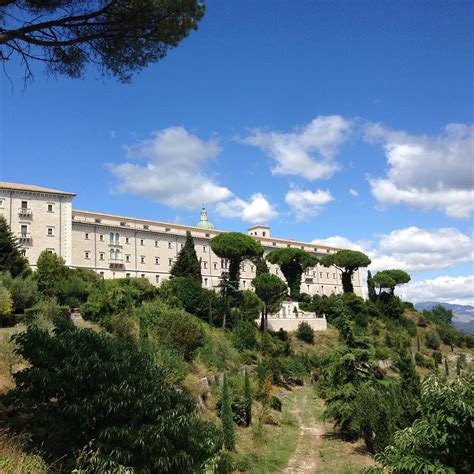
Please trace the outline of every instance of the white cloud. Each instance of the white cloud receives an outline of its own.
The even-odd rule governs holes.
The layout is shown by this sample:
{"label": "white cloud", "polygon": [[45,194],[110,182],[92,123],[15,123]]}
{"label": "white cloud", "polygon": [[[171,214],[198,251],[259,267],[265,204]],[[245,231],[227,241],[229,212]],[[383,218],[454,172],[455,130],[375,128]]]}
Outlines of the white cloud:
{"label": "white cloud", "polygon": [[363,241],[353,242],[346,238],[338,236],[313,241],[324,244],[361,251],[365,253],[371,258],[372,262],[369,268],[374,272],[384,269],[397,268],[413,273],[451,268],[459,264],[474,261],[474,242],[473,237],[463,233],[454,228],[424,229],[412,227],[395,230],[388,234],[377,235],[375,241]]}
{"label": "white cloud", "polygon": [[216,212],[223,217],[238,218],[244,221],[252,223],[262,223],[267,222],[278,216],[278,212],[274,208],[270,202],[260,193],[253,194],[248,202],[237,197],[229,201],[217,203]]}
{"label": "white cloud", "polygon": [[474,208],[474,167],[473,163],[474,137],[474,126],[459,124],[448,124],[439,136],[417,136],[406,133],[388,130],[377,124],[368,124],[364,131],[364,137],[367,142],[383,144],[389,168],[386,177],[369,179],[374,196],[382,206],[403,204],[426,210],[436,209],[451,217],[467,219]]}
{"label": "white cloud", "polygon": [[319,213],[325,205],[334,199],[329,191],[317,190],[313,191],[294,188],[287,192],[285,197],[285,201],[292,209],[295,214],[298,221],[303,221]]}
{"label": "white cloud", "polygon": [[331,177],[339,167],[334,158],[342,144],[348,139],[351,129],[351,122],[337,114],[329,116],[318,116],[305,126],[293,132],[265,132],[261,130],[256,130],[249,136],[239,141],[246,144],[258,147],[269,155],[276,162],[271,173],[287,175],[298,175],[311,180]]}
{"label": "white cloud", "polygon": [[349,191],[349,194],[354,197],[358,197],[359,195],[358,191],[354,189],[351,188]]}
{"label": "white cloud", "polygon": [[449,302],[457,300],[460,304],[462,300],[465,304],[471,302],[474,297],[474,276],[441,276],[436,278],[420,281],[414,281],[407,284],[400,288],[399,293],[406,300],[414,302],[430,301]]}
{"label": "white cloud", "polygon": [[[229,189],[218,184],[204,172],[205,166],[217,156],[221,150],[217,141],[213,139],[206,141],[190,133],[182,127],[172,127],[154,132],[151,139],[141,141],[137,145],[128,148],[127,157],[129,161],[119,164],[110,164],[109,169],[120,180],[114,190],[118,192],[127,192],[151,199],[176,209],[194,209],[204,203],[214,203],[228,198],[233,195]],[[144,160],[146,164],[139,164],[129,160]]]}

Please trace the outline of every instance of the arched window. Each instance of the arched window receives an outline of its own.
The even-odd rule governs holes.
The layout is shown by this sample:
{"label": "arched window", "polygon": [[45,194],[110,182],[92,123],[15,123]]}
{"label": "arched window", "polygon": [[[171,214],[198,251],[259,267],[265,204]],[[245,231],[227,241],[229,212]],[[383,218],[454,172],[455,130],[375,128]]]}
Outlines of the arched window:
{"label": "arched window", "polygon": [[110,232],[109,237],[109,243],[112,244],[114,243],[114,233],[112,232]]}
{"label": "arched window", "polygon": [[115,251],[114,249],[110,249],[110,260],[115,260]]}
{"label": "arched window", "polygon": [[120,250],[117,249],[115,253],[115,258],[116,260],[120,260],[121,258],[121,254]]}
{"label": "arched window", "polygon": [[119,233],[115,233],[115,244],[118,245],[119,243],[120,238]]}

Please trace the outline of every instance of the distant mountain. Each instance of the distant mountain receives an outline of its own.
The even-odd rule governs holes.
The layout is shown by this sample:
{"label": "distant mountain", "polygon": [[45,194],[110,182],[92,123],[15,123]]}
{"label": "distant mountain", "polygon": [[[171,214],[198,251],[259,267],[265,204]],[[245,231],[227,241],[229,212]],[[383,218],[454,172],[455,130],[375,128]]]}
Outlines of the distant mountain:
{"label": "distant mountain", "polygon": [[437,305],[441,305],[447,309],[452,310],[454,315],[452,322],[452,326],[456,327],[461,332],[474,335],[474,306],[470,305],[466,305],[443,303],[429,301],[427,302],[415,303],[415,308],[419,311],[430,310]]}

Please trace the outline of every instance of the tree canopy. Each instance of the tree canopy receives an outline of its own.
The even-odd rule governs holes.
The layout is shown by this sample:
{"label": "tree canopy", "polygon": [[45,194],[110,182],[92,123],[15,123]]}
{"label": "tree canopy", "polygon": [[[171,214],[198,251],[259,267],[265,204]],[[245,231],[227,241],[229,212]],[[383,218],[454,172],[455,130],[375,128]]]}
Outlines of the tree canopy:
{"label": "tree canopy", "polygon": [[404,271],[400,269],[387,269],[376,273],[373,278],[373,282],[379,289],[380,292],[383,289],[388,289],[393,296],[395,288],[398,285],[408,283],[411,279],[410,275]]}
{"label": "tree canopy", "polygon": [[252,285],[255,289],[255,292],[259,298],[264,302],[264,308],[262,315],[261,329],[265,329],[268,316],[268,313],[277,311],[287,291],[287,286],[278,276],[268,273],[263,273],[252,280]]}
{"label": "tree canopy", "polygon": [[299,298],[300,293],[301,279],[304,272],[307,268],[315,266],[317,263],[317,258],[311,255],[302,249],[290,248],[275,249],[266,256],[267,260],[271,263],[279,265],[282,272],[288,284],[290,291],[290,296],[293,298]]}
{"label": "tree canopy", "polygon": [[0,215],[0,272],[9,272],[14,277],[23,273],[29,270],[29,266],[27,260],[20,253],[18,242],[11,230],[4,217]]}
{"label": "tree canopy", "polygon": [[202,276],[201,273],[201,265],[196,253],[193,239],[189,230],[186,234],[186,240],[184,246],[180,251],[174,264],[170,271],[171,277],[189,277],[195,279],[201,283]]}
{"label": "tree canopy", "polygon": [[229,282],[238,289],[240,278],[240,265],[244,260],[254,258],[263,254],[263,250],[261,244],[250,236],[237,232],[227,232],[219,235],[211,239],[211,247],[214,253],[219,257],[229,260]]}
{"label": "tree canopy", "polygon": [[104,75],[112,75],[123,81],[128,81],[134,73],[141,70],[151,63],[161,60],[171,48],[176,47],[198,24],[204,14],[204,5],[194,0],[5,0],[0,3],[0,44],[2,48],[1,58],[4,64],[13,55],[18,55],[25,66],[27,79],[32,77],[30,61],[39,61],[45,63],[49,72],[63,74],[75,78],[80,77],[88,64],[95,64]]}
{"label": "tree canopy", "polygon": [[343,289],[345,293],[354,292],[352,280],[352,276],[359,268],[368,266],[371,262],[370,258],[362,252],[358,251],[345,249],[331,254],[326,255],[320,259],[320,263],[326,267],[334,266],[342,272],[342,279]]}
{"label": "tree canopy", "polygon": [[71,322],[64,322],[56,327],[53,334],[34,326],[15,336],[19,354],[27,361],[28,367],[15,374],[16,387],[4,397],[11,414],[30,436],[33,443],[55,461],[61,459],[63,470],[70,472],[74,466],[74,457],[82,450],[88,472],[120,472],[116,466],[132,468],[137,472],[149,473],[154,472],[196,472],[204,461],[219,449],[220,443],[215,426],[199,418],[193,398],[184,390],[166,383],[166,374],[155,366],[152,358],[131,344],[119,341],[103,333],[75,328]]}

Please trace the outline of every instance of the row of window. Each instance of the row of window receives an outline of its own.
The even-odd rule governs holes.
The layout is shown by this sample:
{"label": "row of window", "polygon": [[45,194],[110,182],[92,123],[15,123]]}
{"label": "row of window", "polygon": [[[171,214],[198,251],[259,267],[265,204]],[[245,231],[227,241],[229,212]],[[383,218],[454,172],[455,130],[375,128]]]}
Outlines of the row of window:
{"label": "row of window", "polygon": [[[19,211],[28,211],[30,210],[29,201],[25,200],[22,200],[21,203]],[[55,203],[48,202],[46,205],[47,212],[51,213],[55,212]],[[4,198],[0,198],[0,209],[3,209],[5,206],[5,200]]]}
{"label": "row of window", "polygon": [[[27,223],[20,223],[20,233],[22,237],[27,236],[29,233],[29,224]],[[46,235],[50,237],[54,237],[55,235],[55,227],[53,226],[47,226],[46,229]]]}

